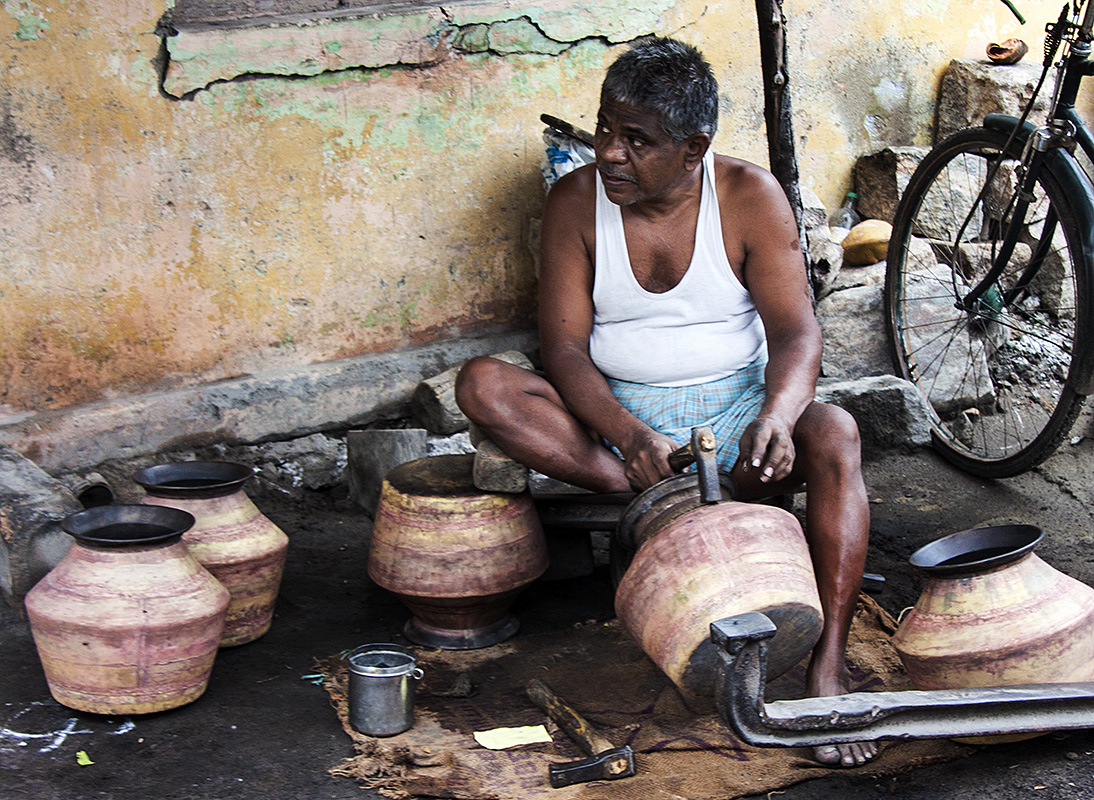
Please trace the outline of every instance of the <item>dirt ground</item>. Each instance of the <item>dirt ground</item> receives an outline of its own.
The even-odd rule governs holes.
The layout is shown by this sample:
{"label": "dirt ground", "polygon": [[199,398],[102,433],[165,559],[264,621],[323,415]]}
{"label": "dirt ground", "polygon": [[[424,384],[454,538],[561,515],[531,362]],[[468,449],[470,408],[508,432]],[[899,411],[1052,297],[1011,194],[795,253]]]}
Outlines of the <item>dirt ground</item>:
{"label": "dirt ground", "polygon": [[[42,800],[234,798],[256,800],[379,798],[378,794],[327,772],[353,751],[321,687],[314,683],[315,660],[364,643],[396,638],[407,615],[400,603],[370,583],[365,571],[370,520],[336,490],[293,501],[265,492],[252,493],[257,505],[290,536],[289,558],[272,631],[258,641],[220,652],[206,695],[188,706],[160,714],[114,719],[70,711],[51,700],[26,622],[6,606],[0,614],[0,798]],[[923,582],[906,560],[915,549],[940,536],[989,522],[1020,521],[1041,525],[1047,535],[1037,553],[1056,568],[1094,584],[1094,487],[1089,479],[1094,460],[1089,417],[1084,417],[1073,433],[1082,440],[1065,447],[1036,472],[998,483],[973,479],[948,466],[929,451],[890,454],[865,465],[873,520],[868,570],[886,577],[885,589],[875,598],[894,615],[915,602]],[[969,758],[878,781],[848,774],[802,783],[770,795],[785,800],[893,798],[965,800],[988,798],[1094,799],[1094,731],[1044,736],[1024,743],[985,747]],[[534,584],[513,606],[525,632],[547,631],[589,619],[606,620],[613,616],[611,581],[602,565],[591,576]],[[80,765],[81,751],[93,764]]]}

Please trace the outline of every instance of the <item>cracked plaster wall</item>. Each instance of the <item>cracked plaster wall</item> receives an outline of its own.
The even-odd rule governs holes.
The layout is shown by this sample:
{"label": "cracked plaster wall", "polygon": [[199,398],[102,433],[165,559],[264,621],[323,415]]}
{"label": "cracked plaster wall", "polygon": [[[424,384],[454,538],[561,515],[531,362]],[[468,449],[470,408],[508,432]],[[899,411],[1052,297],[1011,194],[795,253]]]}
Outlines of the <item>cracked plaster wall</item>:
{"label": "cracked plaster wall", "polygon": [[[217,32],[188,30],[162,41],[156,25],[168,8],[159,0],[41,2],[5,0],[0,28],[5,77],[0,98],[0,421],[28,412],[327,361],[481,330],[530,326],[534,321],[533,221],[542,209],[540,113],[547,112],[591,130],[602,71],[624,42],[648,32],[678,35],[702,47],[715,66],[724,95],[717,149],[766,163],[753,1],[648,0],[501,2],[441,6],[414,14]],[[881,146],[927,142],[937,78],[951,57],[978,57],[986,42],[1018,33],[1000,3],[953,0],[854,2],[787,0],[794,107],[803,177],[830,206],[839,202],[855,156]],[[1056,15],[1055,3],[1028,0],[1022,6],[1033,22],[1021,31],[1036,53],[1044,20]]]}

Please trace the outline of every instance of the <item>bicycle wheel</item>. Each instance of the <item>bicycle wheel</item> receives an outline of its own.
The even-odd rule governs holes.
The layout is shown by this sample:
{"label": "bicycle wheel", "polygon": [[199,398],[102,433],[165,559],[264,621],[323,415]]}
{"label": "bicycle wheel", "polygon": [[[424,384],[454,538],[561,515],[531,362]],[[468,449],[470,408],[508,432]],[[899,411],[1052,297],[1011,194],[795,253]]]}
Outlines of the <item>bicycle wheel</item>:
{"label": "bicycle wheel", "polygon": [[[989,270],[1013,210],[1021,143],[1016,140],[1005,154],[1006,135],[977,127],[952,135],[930,151],[913,175],[896,212],[888,255],[885,301],[890,346],[896,374],[916,384],[932,410],[932,439],[936,449],[950,462],[977,476],[994,478],[1016,475],[1041,463],[1067,435],[1085,400],[1066,383],[1077,347],[1086,347],[1089,319],[1077,298],[1086,297],[1088,277],[1072,206],[1059,181],[1047,167],[1042,170],[1015,249],[1001,277],[989,287],[973,310],[965,310],[964,298]],[[1010,294],[1037,253],[1044,255],[1029,285]]]}

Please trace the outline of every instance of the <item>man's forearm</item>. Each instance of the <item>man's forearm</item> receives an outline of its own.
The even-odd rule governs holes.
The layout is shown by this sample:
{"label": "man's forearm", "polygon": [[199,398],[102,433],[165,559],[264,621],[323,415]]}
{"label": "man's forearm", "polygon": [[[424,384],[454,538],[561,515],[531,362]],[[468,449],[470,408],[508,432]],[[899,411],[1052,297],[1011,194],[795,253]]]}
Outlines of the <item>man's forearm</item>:
{"label": "man's forearm", "polygon": [[819,343],[806,336],[794,338],[785,342],[769,340],[769,360],[765,372],[766,399],[759,416],[769,416],[780,420],[793,430],[800,416],[814,399],[817,379],[819,373],[821,348]]}
{"label": "man's forearm", "polygon": [[625,453],[635,435],[649,430],[646,426],[623,407],[615,397],[605,377],[596,367],[586,353],[571,352],[543,353],[544,366],[548,378],[558,391],[570,412],[588,427]]}

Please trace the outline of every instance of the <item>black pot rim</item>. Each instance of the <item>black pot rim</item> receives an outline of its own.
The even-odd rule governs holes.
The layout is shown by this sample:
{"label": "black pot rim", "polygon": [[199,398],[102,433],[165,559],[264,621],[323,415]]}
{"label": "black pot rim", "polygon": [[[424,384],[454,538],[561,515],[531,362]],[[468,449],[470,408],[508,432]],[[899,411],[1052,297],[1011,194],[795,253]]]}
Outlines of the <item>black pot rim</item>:
{"label": "black pot rim", "polygon": [[194,516],[183,510],[164,506],[144,505],[108,505],[95,507],[70,515],[61,521],[62,529],[81,543],[112,548],[169,544],[180,539],[195,523]]}
{"label": "black pot rim", "polygon": [[[1016,562],[1032,551],[1043,538],[1044,534],[1039,527],[1027,524],[1010,524],[973,528],[940,538],[916,550],[909,559],[912,565],[930,574],[943,575],[967,574],[981,572]],[[972,561],[962,561],[958,563],[947,563],[961,556],[978,552],[988,551],[996,554]]]}
{"label": "black pot rim", "polygon": [[230,495],[240,490],[246,482],[254,476],[254,469],[241,463],[222,461],[181,461],[157,465],[140,470],[134,475],[134,481],[149,494],[156,497],[182,499],[203,499]]}

